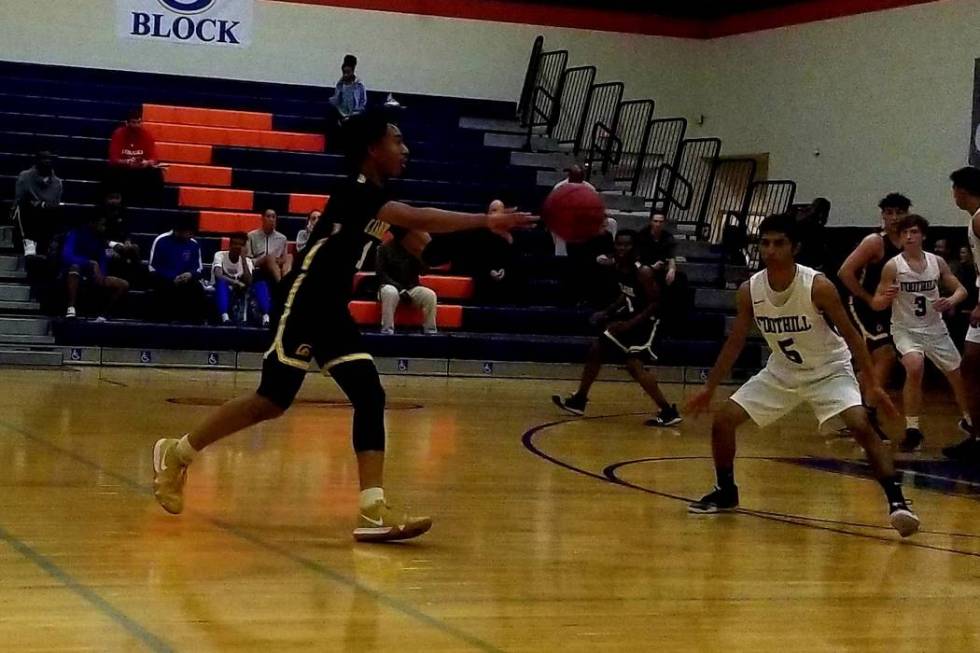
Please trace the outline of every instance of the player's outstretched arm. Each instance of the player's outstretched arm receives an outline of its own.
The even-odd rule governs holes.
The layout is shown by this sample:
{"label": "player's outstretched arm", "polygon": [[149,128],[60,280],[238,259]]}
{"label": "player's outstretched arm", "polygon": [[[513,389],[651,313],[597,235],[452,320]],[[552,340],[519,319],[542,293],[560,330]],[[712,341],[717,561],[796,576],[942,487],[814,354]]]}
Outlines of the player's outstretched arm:
{"label": "player's outstretched arm", "polygon": [[749,282],[742,283],[736,294],[737,315],[731,331],[704,385],[700,391],[688,400],[686,407],[687,411],[697,413],[708,408],[714,393],[721,381],[728,377],[735,362],[743,349],[754,320]]}
{"label": "player's outstretched arm", "polygon": [[948,297],[943,297],[933,303],[933,308],[938,312],[943,313],[952,309],[967,298],[967,291],[962,285],[957,277],[953,274],[946,261],[940,257],[938,260],[940,269],[940,280],[944,289],[952,294]]}
{"label": "player's outstretched arm", "polygon": [[884,248],[882,237],[876,234],[871,234],[863,239],[859,245],[846,259],[838,271],[838,277],[850,293],[867,304],[871,303],[873,296],[862,287],[858,275],[869,263],[884,256]]}
{"label": "player's outstretched arm", "polygon": [[444,233],[485,228],[506,238],[512,230],[532,225],[538,218],[525,212],[509,209],[483,214],[463,213],[425,207],[413,207],[401,202],[392,201],[385,204],[379,212],[378,219],[387,223],[410,229],[435,233]]}
{"label": "player's outstretched arm", "polygon": [[891,306],[899,290],[896,283],[897,273],[897,265],[893,259],[883,267],[879,284],[873,297],[870,303],[871,308],[877,311],[881,311],[886,309]]}
{"label": "player's outstretched arm", "polygon": [[872,407],[884,408],[887,413],[894,417],[898,417],[898,412],[885,391],[878,384],[873,375],[873,365],[871,356],[863,338],[847,315],[835,286],[824,275],[818,275],[813,281],[812,298],[814,306],[826,316],[844,339],[860,371],[858,378],[865,398]]}

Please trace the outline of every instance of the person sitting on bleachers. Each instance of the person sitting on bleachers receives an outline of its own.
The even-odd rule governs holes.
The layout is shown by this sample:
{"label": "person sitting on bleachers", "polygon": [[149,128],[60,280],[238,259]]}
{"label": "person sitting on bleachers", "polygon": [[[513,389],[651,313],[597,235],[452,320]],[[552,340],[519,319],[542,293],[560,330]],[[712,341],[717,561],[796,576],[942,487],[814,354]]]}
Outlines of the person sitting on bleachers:
{"label": "person sitting on bleachers", "polygon": [[378,278],[382,317],[381,324],[381,334],[394,334],[394,317],[397,306],[402,301],[409,301],[423,311],[423,332],[427,334],[437,333],[436,318],[437,295],[433,290],[420,285],[420,276],[425,268],[422,258],[424,249],[431,241],[431,236],[424,232],[412,231],[399,238],[394,238],[378,248],[376,256],[376,273]]}
{"label": "person sitting on bleachers", "polygon": [[303,252],[307,246],[309,237],[322,214],[322,211],[318,210],[314,210],[309,213],[306,226],[297,233],[296,242],[296,248],[297,252]]}
{"label": "person sitting on bleachers", "polygon": [[108,267],[110,275],[124,279],[132,286],[145,286],[147,281],[147,272],[141,257],[140,247],[132,241],[128,223],[120,192],[111,192],[106,195],[100,208],[106,223],[106,236],[108,240]]}
{"label": "person sitting on bleachers", "polygon": [[253,279],[251,261],[243,255],[249,237],[243,231],[230,235],[228,251],[218,251],[214,256],[212,268],[216,302],[222,325],[231,324],[230,307],[232,298],[247,300],[250,288],[261,313],[261,323],[264,328],[270,324],[271,298],[269,287],[265,281]]}
{"label": "person sitting on bleachers", "polygon": [[[129,289],[129,284],[125,280],[108,275],[107,244],[105,233],[105,219],[95,213],[86,224],[68,232],[64,242],[61,259],[66,282],[67,298],[66,318],[75,318],[77,314],[76,307],[80,285],[84,282],[96,288],[106,290],[109,296],[108,304],[104,306],[104,315],[108,314],[117,302]],[[104,321],[103,312],[96,321]]]}
{"label": "person sitting on bleachers", "polygon": [[200,244],[193,238],[195,229],[194,219],[183,216],[177,220],[173,230],[159,235],[153,242],[150,253],[150,268],[156,293],[156,304],[159,318],[165,321],[203,322],[206,311],[205,293],[201,282],[203,270]]}
{"label": "person sitting on bleachers", "polygon": [[109,164],[106,181],[107,191],[120,191],[129,206],[139,202],[153,203],[158,199],[163,186],[162,170],[157,159],[155,139],[142,123],[142,108],[137,108],[131,112],[125,124],[117,128],[112,134],[109,149]]}
{"label": "person sitting on bleachers", "polygon": [[276,230],[277,216],[275,210],[269,209],[264,212],[262,220],[262,227],[251,231],[248,235],[246,254],[252,260],[253,268],[260,277],[277,283],[288,274],[292,266],[292,257],[288,252],[288,244],[286,236]]}
{"label": "person sitting on bleachers", "polygon": [[666,217],[663,212],[655,210],[651,216],[648,229],[639,233],[636,238],[636,247],[639,261],[653,269],[657,282],[663,286],[663,303],[671,309],[664,314],[664,325],[667,331],[672,332],[675,327],[682,325],[688,313],[693,296],[688,287],[688,280],[686,274],[678,268],[676,257],[676,241],[673,235],[666,227]]}
{"label": "person sitting on bleachers", "polygon": [[52,155],[46,151],[37,152],[33,167],[19,173],[15,186],[14,212],[19,218],[20,228],[25,256],[45,255],[54,236],[62,232],[63,226],[60,211],[63,188],[62,180],[54,173]]}

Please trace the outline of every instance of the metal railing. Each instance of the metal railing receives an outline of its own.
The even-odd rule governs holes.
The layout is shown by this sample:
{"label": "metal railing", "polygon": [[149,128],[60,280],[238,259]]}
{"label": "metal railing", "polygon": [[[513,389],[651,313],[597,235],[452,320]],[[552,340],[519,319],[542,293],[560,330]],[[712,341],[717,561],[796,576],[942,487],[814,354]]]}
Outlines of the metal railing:
{"label": "metal railing", "polygon": [[607,133],[615,136],[616,124],[625,84],[621,82],[606,82],[604,83],[594,84],[590,90],[588,103],[579,130],[579,134],[574,151],[577,156],[582,150],[591,148],[591,140],[595,133],[595,125],[602,125]]}
{"label": "metal railing", "polygon": [[796,191],[796,182],[789,180],[773,180],[753,182],[746,197],[745,202],[737,217],[739,222],[739,228],[744,237],[744,247],[742,253],[749,268],[755,270],[759,268],[760,263],[758,241],[758,227],[762,220],[769,215],[786,212],[793,203]]}
{"label": "metal railing", "polygon": [[565,69],[558,87],[552,120],[548,135],[557,140],[559,144],[575,146],[581,137],[581,128],[588,108],[591,91],[596,74],[596,68],[592,66],[579,66]]}
{"label": "metal railing", "polygon": [[[668,222],[677,225],[694,225],[700,230],[704,211],[712,188],[717,161],[721,148],[721,141],[717,138],[684,139],[677,158],[676,173],[670,180],[685,179],[691,188],[691,200],[684,207],[674,202],[666,207],[666,215]],[[674,196],[674,187],[669,185],[665,187],[658,187],[656,201]]]}
{"label": "metal railing", "polygon": [[662,165],[675,166],[687,126],[687,120],[683,118],[652,119],[646,124],[629,191],[634,195],[653,200],[657,193],[659,172]]}
{"label": "metal railing", "polygon": [[731,159],[719,159],[716,163],[713,183],[709,199],[705,207],[698,236],[716,244],[721,242],[725,224],[726,217],[742,210],[754,182],[758,164],[754,158],[733,158]]}
{"label": "metal railing", "polygon": [[537,83],[538,72],[540,67],[544,43],[544,37],[540,35],[534,39],[521,92],[517,106],[517,112],[516,116],[522,126],[526,126],[530,116],[529,108],[532,94]]}

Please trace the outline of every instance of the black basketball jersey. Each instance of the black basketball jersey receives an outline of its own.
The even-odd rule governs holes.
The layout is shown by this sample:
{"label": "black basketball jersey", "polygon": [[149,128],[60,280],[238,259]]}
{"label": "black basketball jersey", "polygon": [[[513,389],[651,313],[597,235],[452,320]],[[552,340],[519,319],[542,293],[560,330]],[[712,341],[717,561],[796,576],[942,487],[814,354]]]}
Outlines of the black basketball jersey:
{"label": "black basketball jersey", "polygon": [[[362,267],[376,245],[381,242],[388,231],[403,231],[378,219],[377,215],[390,198],[385,188],[374,185],[362,175],[355,179],[348,180],[331,195],[325,211],[311,234],[308,245],[304,251],[304,257],[313,251],[319,241],[328,238],[308,270],[308,274],[315,278],[324,292],[323,299],[347,301],[351,294],[354,274]],[[299,271],[304,266],[302,257],[294,267]],[[338,233],[331,235],[334,223],[339,225]]]}
{"label": "black basketball jersey", "polygon": [[870,263],[864,269],[861,279],[861,285],[867,292],[873,295],[875,293],[880,282],[882,272],[886,263],[901,252],[901,248],[894,245],[886,232],[880,232],[878,235],[882,238],[884,249],[884,255],[879,261]]}
{"label": "black basketball jersey", "polygon": [[649,304],[643,285],[639,279],[639,273],[642,268],[647,267],[638,261],[625,270],[616,267],[617,282],[621,293],[626,299],[626,306],[625,311],[632,315],[641,312],[646,309]]}

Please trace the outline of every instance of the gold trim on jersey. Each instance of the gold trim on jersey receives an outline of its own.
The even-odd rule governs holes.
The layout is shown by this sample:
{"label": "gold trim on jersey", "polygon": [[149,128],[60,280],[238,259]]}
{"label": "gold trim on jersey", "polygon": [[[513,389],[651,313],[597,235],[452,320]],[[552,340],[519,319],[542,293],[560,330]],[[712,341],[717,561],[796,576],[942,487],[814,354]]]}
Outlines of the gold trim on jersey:
{"label": "gold trim on jersey", "polygon": [[322,373],[328,373],[331,368],[344,363],[360,360],[364,360],[373,361],[373,357],[367,353],[355,353],[341,356],[333,359],[324,364],[322,368]]}
{"label": "gold trim on jersey", "polygon": [[[303,262],[300,273],[294,281],[287,297],[282,315],[273,342],[265,356],[275,353],[281,363],[306,371],[309,367],[309,359],[297,358],[286,353],[282,339],[294,299],[306,277],[311,264],[317,253],[328,240],[323,239],[317,242],[310,250]],[[299,350],[309,350],[311,345],[301,344]]]}

